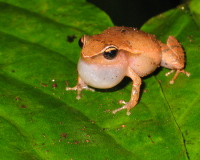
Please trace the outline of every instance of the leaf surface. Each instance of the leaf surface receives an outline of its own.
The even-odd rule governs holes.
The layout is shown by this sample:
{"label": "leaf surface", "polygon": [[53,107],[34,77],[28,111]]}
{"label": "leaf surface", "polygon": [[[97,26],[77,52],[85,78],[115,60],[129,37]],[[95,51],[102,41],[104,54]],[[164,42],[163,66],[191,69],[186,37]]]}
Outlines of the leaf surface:
{"label": "leaf surface", "polygon": [[200,37],[197,22],[190,15],[192,10],[179,8],[174,9],[152,19],[141,28],[155,35],[164,42],[169,35],[175,35],[184,47],[187,61],[186,68],[191,74],[189,78],[184,75],[180,75],[173,86],[168,83],[171,77],[163,76],[167,69],[160,70],[155,74],[143,79],[140,102],[131,112],[131,116],[126,116],[124,110],[114,115],[110,112],[122,105],[118,104],[119,99],[129,100],[131,89],[131,83],[129,79],[125,79],[121,84],[110,90],[96,90],[95,92],[83,91],[81,100],[76,100],[76,91],[65,91],[66,83],[70,86],[76,85],[77,75],[76,69],[80,50],[78,43],[79,38],[85,34],[91,35],[99,33],[108,27],[113,25],[107,15],[94,6],[82,0],[40,1],[0,0],[0,7],[0,83],[1,87],[0,96],[0,144],[2,160],[41,159],[116,159],[152,160],[159,159],[196,159],[199,153],[199,142],[197,138],[200,132],[198,128],[199,122],[199,92],[198,88],[199,70],[199,58],[198,54]]}

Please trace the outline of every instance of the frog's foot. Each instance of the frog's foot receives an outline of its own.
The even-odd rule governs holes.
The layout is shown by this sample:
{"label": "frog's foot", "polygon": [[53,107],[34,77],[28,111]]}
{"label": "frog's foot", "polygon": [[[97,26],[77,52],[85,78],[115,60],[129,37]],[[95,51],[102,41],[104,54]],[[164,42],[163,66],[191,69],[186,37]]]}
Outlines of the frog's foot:
{"label": "frog's foot", "polygon": [[122,104],[126,104],[124,106],[117,109],[111,112],[114,114],[119,111],[124,110],[122,109],[127,109],[127,113],[125,114],[130,115],[131,114],[130,109],[134,107],[133,103],[129,102],[125,102],[124,100],[120,100],[119,103]]}
{"label": "frog's foot", "polygon": [[79,99],[81,98],[80,94],[83,89],[88,90],[94,92],[94,89],[88,87],[87,85],[83,84],[78,84],[74,87],[66,87],[67,92],[69,90],[77,90],[77,95],[76,99],[80,100]]}
{"label": "frog's foot", "polygon": [[190,75],[191,74],[183,69],[179,69],[181,70],[172,70],[171,71],[166,73],[165,76],[167,76],[174,72],[175,71],[176,71],[175,75],[174,76],[170,82],[170,84],[173,84],[176,78],[178,77],[179,73],[182,73],[189,77]]}

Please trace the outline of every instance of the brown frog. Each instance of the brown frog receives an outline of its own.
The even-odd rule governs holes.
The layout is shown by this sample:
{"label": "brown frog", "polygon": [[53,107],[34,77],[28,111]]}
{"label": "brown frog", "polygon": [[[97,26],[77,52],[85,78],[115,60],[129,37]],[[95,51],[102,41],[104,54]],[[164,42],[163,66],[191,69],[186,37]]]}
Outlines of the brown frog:
{"label": "brown frog", "polygon": [[180,72],[188,76],[191,74],[184,70],[185,60],[184,51],[182,47],[175,37],[169,36],[167,40],[167,44],[163,44],[161,41],[157,40],[155,36],[142,31],[135,28],[127,27],[119,27],[115,26],[107,29],[100,34],[91,36],[84,35],[81,39],[82,47],[81,56],[78,63],[78,82],[76,86],[72,88],[68,87],[67,86],[66,90],[77,90],[78,94],[77,99],[80,99],[80,93],[82,89],[94,91],[93,89],[88,87],[89,86],[96,88],[104,89],[113,87],[120,83],[125,76],[127,76],[131,78],[133,82],[132,87],[131,97],[129,102],[126,102],[120,99],[120,103],[125,105],[124,106],[113,111],[114,114],[119,111],[123,109],[127,109],[127,115],[130,115],[130,109],[134,107],[138,102],[140,90],[141,82],[141,78],[150,74],[156,70],[156,68],[161,66],[172,70],[166,74],[166,76],[170,74],[175,71],[176,72],[170,83],[173,84]]}

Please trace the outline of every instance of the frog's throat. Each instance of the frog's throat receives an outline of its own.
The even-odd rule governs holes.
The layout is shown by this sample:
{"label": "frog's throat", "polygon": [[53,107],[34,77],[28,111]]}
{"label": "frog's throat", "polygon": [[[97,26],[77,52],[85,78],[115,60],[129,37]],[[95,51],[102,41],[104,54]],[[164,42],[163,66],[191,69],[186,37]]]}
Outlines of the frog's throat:
{"label": "frog's throat", "polygon": [[80,57],[78,64],[78,72],[81,78],[86,84],[95,88],[97,88],[104,89],[113,87],[120,83],[124,77],[126,73],[126,67],[122,67],[124,66],[118,64],[114,65],[108,65],[96,64],[92,63],[92,64],[87,63],[81,58]]}

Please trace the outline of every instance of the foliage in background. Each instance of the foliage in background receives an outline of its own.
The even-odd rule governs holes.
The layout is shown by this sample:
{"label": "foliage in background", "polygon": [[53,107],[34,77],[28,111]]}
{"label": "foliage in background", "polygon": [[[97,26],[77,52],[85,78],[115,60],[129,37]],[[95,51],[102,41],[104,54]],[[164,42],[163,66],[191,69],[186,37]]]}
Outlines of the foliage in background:
{"label": "foliage in background", "polygon": [[141,28],[155,35],[164,42],[170,34],[176,36],[184,47],[187,61],[186,70],[191,73],[191,78],[181,74],[173,85],[168,84],[171,77],[165,77],[164,73],[169,70],[161,69],[153,75],[143,79],[142,93],[139,104],[131,111],[131,116],[126,116],[125,110],[113,115],[111,111],[121,106],[117,101],[121,99],[129,100],[131,89],[131,83],[126,81],[112,90],[98,90],[94,92],[84,91],[81,100],[75,100],[76,92],[65,90],[66,85],[72,86],[76,84],[77,73],[76,68],[80,50],[77,43],[80,37],[85,34],[93,35],[100,32],[108,27],[113,25],[108,16],[93,5],[87,3],[83,0],[61,0],[56,2],[52,0],[40,1],[0,0],[0,83],[1,87],[0,94],[0,148],[1,152],[0,159],[4,160],[45,159],[57,160],[66,159],[132,159],[136,160],[175,159],[183,160],[188,159],[197,159],[200,153],[199,126],[200,107],[199,76],[199,44],[200,40],[199,25],[199,14],[196,8],[200,3],[196,0],[189,4],[184,5],[153,18]]}

